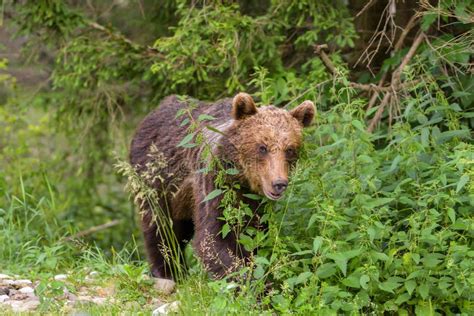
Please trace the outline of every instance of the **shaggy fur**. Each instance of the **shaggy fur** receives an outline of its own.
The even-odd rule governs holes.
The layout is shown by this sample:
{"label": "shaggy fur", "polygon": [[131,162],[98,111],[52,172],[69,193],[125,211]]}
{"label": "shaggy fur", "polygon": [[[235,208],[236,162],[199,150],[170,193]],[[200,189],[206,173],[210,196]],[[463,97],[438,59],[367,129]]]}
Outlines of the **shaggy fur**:
{"label": "shaggy fur", "polygon": [[[178,147],[179,142],[189,133],[187,125],[180,124],[187,116],[176,117],[177,112],[192,105],[192,118],[197,119],[201,113],[215,117],[213,121],[203,121],[199,129],[205,139],[204,141],[211,146],[213,155],[226,165],[236,167],[240,172],[228,181],[237,181],[242,185],[238,197],[256,211],[256,202],[245,198],[243,194],[251,192],[265,195],[271,199],[279,199],[287,184],[289,167],[297,158],[297,153],[302,141],[302,128],[310,124],[313,118],[315,110],[313,103],[307,100],[290,112],[271,106],[261,107],[257,109],[251,96],[242,92],[231,99],[225,99],[209,104],[190,99],[181,99],[176,96],[170,96],[163,100],[158,109],[147,116],[138,128],[132,142],[130,156],[132,165],[141,173],[149,172],[154,159],[150,152],[151,148],[157,148],[167,162],[167,170],[160,170],[150,185],[160,193],[159,206],[168,211],[173,221],[173,229],[182,247],[194,236],[193,243],[194,248],[207,270],[217,277],[221,277],[235,270],[245,263],[249,255],[245,250],[240,248],[236,240],[236,236],[231,233],[223,240],[220,233],[224,221],[217,219],[222,216],[219,207],[221,196],[202,203],[207,195],[214,190],[215,172],[198,172],[204,165],[201,155],[203,149],[198,147],[190,148]],[[155,276],[170,278],[170,269],[166,264],[159,248],[164,242],[158,238],[157,225],[153,220],[151,212],[145,202],[142,208],[142,225],[147,253]],[[203,125],[210,125],[222,132],[217,133],[208,129]]]}

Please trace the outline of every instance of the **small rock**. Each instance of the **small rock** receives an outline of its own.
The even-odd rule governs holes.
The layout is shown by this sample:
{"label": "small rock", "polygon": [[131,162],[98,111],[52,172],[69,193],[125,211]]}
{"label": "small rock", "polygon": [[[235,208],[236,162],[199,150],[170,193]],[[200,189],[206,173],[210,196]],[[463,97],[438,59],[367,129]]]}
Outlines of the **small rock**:
{"label": "small rock", "polygon": [[54,276],[54,280],[59,281],[65,280],[67,279],[67,275],[65,274],[59,274]]}
{"label": "small rock", "polygon": [[10,291],[11,290],[7,287],[0,287],[0,295],[9,295]]}
{"label": "small rock", "polygon": [[91,316],[91,314],[86,311],[73,311],[71,315],[72,316]]}
{"label": "small rock", "polygon": [[99,272],[95,271],[91,271],[89,274],[89,275],[91,278],[95,278],[99,276]]}
{"label": "small rock", "polygon": [[18,291],[17,291],[14,293],[9,295],[12,300],[23,301],[28,299],[32,297],[32,295],[31,294],[27,294],[21,293]]}
{"label": "small rock", "polygon": [[11,279],[11,276],[4,274],[0,274],[0,280],[7,279]]}
{"label": "small rock", "polygon": [[21,280],[17,280],[13,282],[15,283],[12,284],[21,286],[24,285],[32,285],[32,281],[25,279]]}
{"label": "small rock", "polygon": [[171,312],[177,312],[179,308],[180,302],[178,301],[174,301],[174,302],[163,304],[165,305],[162,305],[153,311],[152,316],[168,315]]}
{"label": "small rock", "polygon": [[160,278],[155,278],[155,283],[154,285],[155,289],[164,294],[167,295],[171,294],[174,291],[176,284],[173,280],[166,279]]}
{"label": "small rock", "polygon": [[15,312],[22,312],[31,311],[35,309],[40,304],[39,300],[21,301],[16,300],[12,301],[7,301],[6,303],[11,306],[12,310]]}
{"label": "small rock", "polygon": [[92,298],[90,296],[86,295],[79,295],[78,297],[77,295],[77,300],[81,302],[88,302],[92,301]]}
{"label": "small rock", "polygon": [[0,303],[2,303],[8,300],[9,300],[9,296],[7,295],[0,295]]}
{"label": "small rock", "polygon": [[87,313],[89,312],[83,311],[73,311],[71,315],[72,316],[89,316],[92,314]]}
{"label": "small rock", "polygon": [[34,289],[28,286],[24,287],[20,289],[19,290],[20,293],[25,294],[32,294],[34,293]]}
{"label": "small rock", "polygon": [[106,298],[100,297],[93,297],[92,300],[93,303],[100,305],[104,304],[106,302]]}
{"label": "small rock", "polygon": [[78,299],[78,298],[75,294],[69,293],[67,295],[67,300],[73,303],[77,301]]}
{"label": "small rock", "polygon": [[8,279],[6,279],[2,281],[3,284],[8,285],[15,285],[16,283],[16,281]]}

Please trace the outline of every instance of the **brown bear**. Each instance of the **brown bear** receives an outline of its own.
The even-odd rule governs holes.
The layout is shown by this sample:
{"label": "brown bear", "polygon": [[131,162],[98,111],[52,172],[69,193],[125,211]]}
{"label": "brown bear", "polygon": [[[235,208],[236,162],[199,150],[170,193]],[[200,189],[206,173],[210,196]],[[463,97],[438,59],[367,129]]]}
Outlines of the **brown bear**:
{"label": "brown bear", "polygon": [[[188,109],[193,122],[200,122],[198,129],[204,139],[204,143],[209,144],[213,157],[238,170],[238,174],[230,176],[226,181],[239,182],[238,198],[247,204],[255,211],[259,204],[252,199],[245,197],[245,193],[255,193],[263,195],[272,200],[279,200],[288,185],[288,175],[291,165],[296,161],[302,140],[302,128],[309,125],[313,120],[315,108],[311,101],[305,101],[293,110],[287,111],[270,105],[257,108],[251,96],[245,93],[239,93],[233,98],[224,99],[211,104],[192,99],[186,99],[175,96],[170,96],[164,99],[156,110],[148,115],[140,124],[132,141],[130,155],[131,164],[139,173],[152,172],[157,172],[150,184],[160,194],[157,203],[171,217],[173,230],[182,248],[193,238],[193,247],[207,271],[215,277],[222,277],[238,269],[248,260],[250,254],[238,244],[236,235],[231,233],[222,239],[221,229],[225,222],[220,219],[223,211],[219,208],[222,196],[209,199],[208,195],[215,190],[216,172],[203,172],[202,146],[178,146],[190,132],[186,122],[186,115],[177,117],[177,113]],[[172,278],[171,270],[160,248],[165,242],[160,238],[158,225],[147,203],[142,203],[142,227],[145,240],[145,244],[153,275],[162,278]],[[149,170],[155,156],[150,151],[158,151],[166,163],[166,168]],[[198,120],[204,114],[213,120]]]}

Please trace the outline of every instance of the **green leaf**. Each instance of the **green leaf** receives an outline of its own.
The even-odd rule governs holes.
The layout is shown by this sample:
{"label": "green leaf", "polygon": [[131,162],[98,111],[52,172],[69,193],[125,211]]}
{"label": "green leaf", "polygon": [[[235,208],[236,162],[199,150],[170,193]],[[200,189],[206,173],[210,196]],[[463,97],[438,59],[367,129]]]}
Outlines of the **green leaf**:
{"label": "green leaf", "polygon": [[419,302],[419,303],[415,308],[415,315],[418,316],[432,316],[436,315],[434,310],[432,304],[428,302]]}
{"label": "green leaf", "polygon": [[387,261],[390,258],[384,253],[374,251],[370,251],[370,255],[373,260]]}
{"label": "green leaf", "polygon": [[465,185],[469,180],[469,176],[467,175],[462,175],[457,184],[456,191],[456,193],[459,193]]}
{"label": "green leaf", "polygon": [[183,147],[191,141],[195,135],[195,133],[191,133],[187,135],[186,135],[177,146],[179,147]]}
{"label": "green leaf", "polygon": [[422,18],[421,29],[426,32],[433,22],[437,19],[438,15],[435,13],[425,13]]}
{"label": "green leaf", "polygon": [[414,290],[415,289],[417,284],[415,280],[407,280],[404,285],[406,289],[410,296],[411,296]]}
{"label": "green leaf", "polygon": [[337,270],[335,267],[335,265],[331,263],[327,263],[329,264],[324,264],[319,267],[316,272],[316,275],[320,278],[322,279],[327,278],[335,274]]}
{"label": "green leaf", "polygon": [[403,158],[399,155],[397,155],[394,160],[393,160],[391,165],[388,171],[390,173],[394,171],[397,167],[399,163],[402,159]]}
{"label": "green leaf", "polygon": [[400,304],[404,303],[410,299],[411,295],[407,293],[404,293],[397,297],[396,301],[395,299],[395,304],[398,305],[402,305]]}
{"label": "green leaf", "polygon": [[211,126],[207,125],[205,127],[210,130],[214,132],[219,134],[223,135],[225,134],[221,131]]}
{"label": "green leaf", "polygon": [[213,199],[222,194],[223,191],[220,189],[216,189],[211,192],[203,199],[202,203],[206,202]]}
{"label": "green leaf", "polygon": [[255,258],[255,262],[258,264],[265,265],[270,265],[270,263],[267,258],[259,256]]}
{"label": "green leaf", "polygon": [[207,114],[202,114],[198,116],[198,120],[199,122],[207,120],[215,120],[215,117],[212,116]]}
{"label": "green leaf", "polygon": [[299,274],[296,280],[295,284],[300,284],[305,282],[314,274],[311,272],[307,271]]}
{"label": "green leaf", "polygon": [[424,147],[428,147],[429,145],[429,139],[430,131],[428,127],[425,127],[421,129],[421,142]]}
{"label": "green leaf", "polygon": [[450,140],[455,137],[460,138],[465,138],[469,139],[470,137],[470,131],[465,129],[466,130],[458,130],[446,131],[439,134],[437,138],[437,143],[440,144]]}
{"label": "green leaf", "polygon": [[362,275],[359,280],[359,282],[360,286],[364,289],[368,289],[368,282],[370,281],[370,277],[367,275]]}
{"label": "green leaf", "polygon": [[448,216],[453,224],[456,222],[456,215],[454,209],[450,208],[448,208],[447,213]]}
{"label": "green leaf", "polygon": [[426,255],[425,255],[422,260],[425,267],[429,269],[436,268],[440,262],[441,262],[444,257],[444,255],[437,253],[431,253]]}
{"label": "green leaf", "polygon": [[243,194],[243,196],[252,200],[259,201],[263,198],[262,197],[258,195],[250,193],[246,194]]}
{"label": "green leaf", "polygon": [[323,238],[321,236],[317,236],[319,237],[314,238],[313,243],[313,252],[316,254],[320,248],[323,242]]}
{"label": "green leaf", "polygon": [[230,175],[235,175],[239,174],[239,170],[234,168],[229,168],[228,170],[227,168],[225,172]]}
{"label": "green leaf", "polygon": [[225,223],[222,228],[221,230],[222,236],[222,238],[225,238],[229,233],[231,231],[230,226],[228,223]]}
{"label": "green leaf", "polygon": [[318,214],[313,214],[310,218],[308,222],[308,224],[306,228],[307,231],[314,223],[318,217]]}
{"label": "green leaf", "polygon": [[388,280],[380,284],[379,283],[379,288],[384,291],[394,294],[394,289],[398,288],[401,284],[392,278],[389,278]]}
{"label": "green leaf", "polygon": [[429,295],[429,292],[430,288],[428,283],[426,282],[425,282],[419,286],[417,290],[418,294],[419,293],[423,300],[427,299]]}
{"label": "green leaf", "polygon": [[382,206],[383,205],[387,204],[394,200],[394,198],[373,198],[366,202],[364,206],[370,209]]}
{"label": "green leaf", "polygon": [[338,253],[334,254],[329,254],[327,257],[334,260],[335,263],[339,269],[340,269],[344,276],[346,275],[347,269],[347,263],[348,259],[343,256],[342,254]]}
{"label": "green leaf", "polygon": [[341,253],[336,253],[328,254],[327,257],[334,260],[335,263],[339,268],[345,277],[346,276],[347,268],[347,262],[354,257],[358,256],[361,252],[360,248],[355,250],[352,250]]}
{"label": "green leaf", "polygon": [[265,271],[261,265],[257,265],[257,266],[254,270],[253,275],[255,279],[260,279],[265,275]]}
{"label": "green leaf", "polygon": [[343,284],[349,287],[355,288],[359,288],[361,287],[360,283],[360,279],[357,275],[353,274],[351,274],[351,275],[344,279],[342,281]]}
{"label": "green leaf", "polygon": [[186,118],[181,122],[180,126],[182,127],[188,124],[190,120],[188,119],[190,118]]}
{"label": "green leaf", "polygon": [[352,120],[352,125],[359,130],[364,131],[365,131],[364,126],[362,122],[358,120]]}

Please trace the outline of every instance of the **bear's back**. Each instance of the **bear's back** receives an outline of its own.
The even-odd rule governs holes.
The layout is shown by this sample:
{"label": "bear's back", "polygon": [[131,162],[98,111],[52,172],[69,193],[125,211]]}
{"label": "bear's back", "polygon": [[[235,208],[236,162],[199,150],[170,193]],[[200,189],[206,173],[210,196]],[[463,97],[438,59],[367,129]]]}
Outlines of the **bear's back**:
{"label": "bear's back", "polygon": [[176,118],[178,111],[185,109],[193,108],[192,113],[193,120],[198,120],[201,114],[205,114],[213,117],[213,119],[205,118],[201,117],[202,124],[210,125],[219,127],[227,125],[232,121],[231,116],[232,99],[223,99],[212,103],[208,103],[193,99],[173,95],[167,97],[160,103],[159,107],[145,117],[138,127],[131,143],[130,156],[130,163],[142,171],[146,164],[152,159],[149,154],[153,143],[161,154],[163,154],[168,164],[169,171],[173,173],[184,167],[183,160],[190,158],[189,149],[177,145],[190,133],[189,124],[183,124],[185,120],[190,118],[186,113]]}

